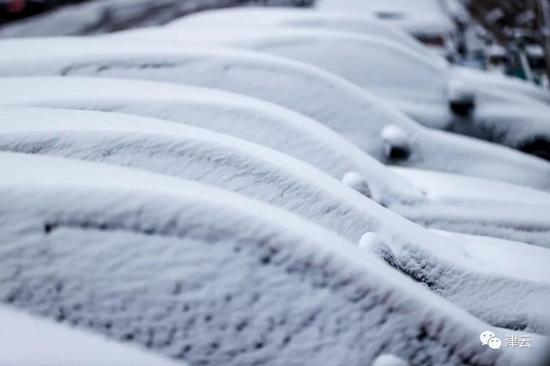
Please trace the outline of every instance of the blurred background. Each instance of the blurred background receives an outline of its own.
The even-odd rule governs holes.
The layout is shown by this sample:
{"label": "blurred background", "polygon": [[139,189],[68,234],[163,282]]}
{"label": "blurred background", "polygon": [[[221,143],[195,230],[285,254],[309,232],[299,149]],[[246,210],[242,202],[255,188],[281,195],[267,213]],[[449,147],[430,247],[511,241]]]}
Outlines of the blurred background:
{"label": "blurred background", "polygon": [[[550,0],[431,0],[439,3],[449,19],[449,27],[416,32],[415,36],[425,44],[435,47],[445,48],[445,54],[452,62],[480,69],[496,70],[537,84],[547,88],[550,71]],[[163,24],[187,14],[216,8],[251,5],[307,7],[316,5],[314,0],[116,0],[0,0],[0,38],[42,36],[100,34],[119,30]],[[406,15],[400,13],[399,7],[385,5],[384,11],[380,11],[377,16],[385,20],[398,20]]]}

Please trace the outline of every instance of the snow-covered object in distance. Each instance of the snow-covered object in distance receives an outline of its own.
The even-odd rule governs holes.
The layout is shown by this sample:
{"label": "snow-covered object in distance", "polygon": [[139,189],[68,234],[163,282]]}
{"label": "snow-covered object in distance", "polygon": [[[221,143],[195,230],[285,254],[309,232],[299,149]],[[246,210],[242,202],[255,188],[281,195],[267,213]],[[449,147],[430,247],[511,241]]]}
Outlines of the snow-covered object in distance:
{"label": "snow-covered object in distance", "polygon": [[[144,43],[104,37],[100,39],[61,38],[0,41],[0,76],[48,75],[93,76],[145,79],[216,88],[240,93],[277,103],[313,118],[338,132],[365,151],[383,162],[458,173],[510,182],[546,190],[550,190],[550,166],[544,161],[495,145],[438,131],[422,128],[413,121],[360,88],[338,77],[312,66],[263,54],[225,49],[202,49],[186,47],[176,51],[173,44],[161,45],[161,41]],[[380,137],[381,130],[388,124],[398,125],[410,136],[415,145],[411,155],[407,161],[391,161],[384,155],[384,143]]]}
{"label": "snow-covered object in distance", "polygon": [[[169,23],[167,27],[176,29],[201,29],[210,27],[222,28],[247,26],[248,27],[263,27],[267,26],[313,28],[354,32],[363,34],[372,35],[391,40],[422,54],[433,55],[428,49],[414,38],[399,28],[390,25],[370,15],[354,14],[345,14],[319,11],[313,12],[309,9],[297,8],[236,7],[195,13],[178,19]],[[443,58],[440,58],[441,62],[445,62]]]}
{"label": "snow-covered object in distance", "polygon": [[12,366],[124,366],[128,365],[137,366],[184,366],[183,361],[177,362],[171,361],[147,352],[134,346],[125,345],[106,339],[102,336],[72,329],[66,325],[58,324],[45,319],[41,319],[2,305],[0,309],[0,342],[2,346],[0,350],[0,364]]}
{"label": "snow-covered object in distance", "polygon": [[[435,251],[423,243],[448,248],[447,239],[414,225],[342,186],[336,181],[297,161],[249,144],[243,141],[216,138],[216,134],[211,134],[160,121],[107,113],[40,109],[6,108],[6,112],[0,112],[0,150],[55,155],[139,168],[222,187],[285,209],[340,234],[351,242],[367,247],[390,241],[404,242],[409,250],[431,253],[435,263],[438,259]],[[469,280],[470,293],[479,292],[478,297],[483,297],[486,287],[482,284],[492,280],[492,276],[479,275]],[[470,272],[461,262],[444,256],[441,262],[454,273]],[[527,225],[537,228],[537,234],[523,233],[532,239],[549,232],[548,225],[542,229],[533,221]],[[478,226],[491,233],[491,223],[499,229],[498,220],[488,223],[480,216]],[[510,290],[505,283],[499,285],[501,292],[512,298],[516,295],[514,281]],[[510,319],[507,324],[515,324],[515,313],[502,313],[496,320]],[[547,209],[525,208],[518,207],[536,216],[543,216]],[[529,328],[538,329],[543,327],[536,316],[528,322]],[[526,281],[520,281],[523,291],[540,292],[535,285],[533,290]],[[465,219],[455,218],[459,222],[471,219],[469,214]],[[538,305],[539,295],[531,301]],[[471,311],[468,303],[460,305]],[[490,306],[489,313],[495,311]]]}
{"label": "snow-covered object in distance", "polygon": [[[275,104],[233,93],[218,90],[163,83],[125,79],[68,77],[0,77],[0,90],[10,90],[0,100],[1,105],[33,106],[118,112],[162,119],[208,129],[263,145],[299,159],[340,180],[347,174],[356,174],[369,185],[370,197],[384,205],[399,203],[407,204],[424,199],[424,194],[400,176],[392,172],[379,162],[356,147],[340,135],[314,120]],[[52,85],[56,85],[56,93],[51,92]]]}
{"label": "snow-covered object in distance", "polygon": [[479,333],[489,327],[368,255],[364,255],[334,234],[284,211],[213,188],[146,172],[118,167],[50,157],[3,153],[0,157],[0,234],[3,244],[0,248],[0,298],[13,306],[78,326],[90,328],[114,338],[139,343],[168,356],[185,359],[189,364],[240,366],[268,363],[272,365],[312,364],[323,366],[342,364],[351,366],[368,364],[382,352],[393,354],[415,365],[425,365],[425,359],[440,365],[524,365],[527,360],[506,351],[496,352],[479,346]]}
{"label": "snow-covered object in distance", "polygon": [[[392,225],[382,224],[370,208],[374,204],[351,193],[339,182],[317,170],[285,155],[228,136],[189,126],[153,119],[139,118],[132,115],[58,109],[7,108],[0,112],[0,149],[6,151],[49,154],[137,167],[223,187],[286,209],[333,230],[356,244],[365,232],[375,229],[382,231],[394,230]],[[413,193],[404,195],[384,195],[383,202],[387,207],[426,226],[468,233],[488,235],[540,245],[548,245],[547,239],[550,234],[550,219],[545,214],[550,206],[549,200],[526,204],[519,199],[505,211],[501,200],[482,195],[468,200],[439,200],[435,189],[435,199],[426,199],[431,196],[429,190],[419,197],[413,194],[419,190],[411,186]],[[391,182],[371,175],[366,179],[355,172],[347,172],[341,182],[366,196],[372,196],[371,186],[378,187]],[[512,194],[532,191],[518,188],[510,190]],[[488,214],[487,207],[499,206],[499,210]],[[445,185],[445,175],[434,176]],[[533,201],[546,195],[541,192],[534,195]],[[389,172],[387,168],[373,164],[383,172]],[[502,194],[507,195],[507,187],[500,187]],[[98,107],[93,98],[88,101]],[[387,187],[385,192],[392,192],[392,187]],[[119,105],[122,100],[112,99]],[[155,106],[166,110],[160,103]],[[191,114],[185,114],[187,119],[191,119]]]}
{"label": "snow-covered object in distance", "polygon": [[550,103],[550,93],[546,90],[537,86],[530,82],[495,72],[488,72],[471,68],[464,67],[457,65],[453,65],[452,71],[457,74],[457,78],[464,80],[467,84],[471,84],[485,90],[490,89],[515,93],[517,95],[526,96],[546,103]]}
{"label": "snow-covered object in distance", "polygon": [[382,354],[375,359],[372,365],[373,366],[408,366],[407,362],[393,355],[389,354]]}
{"label": "snow-covered object in distance", "polygon": [[[471,78],[463,78],[448,65],[428,56],[417,53],[387,39],[347,32],[299,28],[263,28],[259,29],[243,28],[214,28],[198,30],[161,28],[154,30],[142,30],[119,33],[119,37],[128,38],[167,41],[171,38],[183,42],[202,45],[206,43],[216,45],[237,47],[276,55],[311,64],[342,77],[383,98],[408,115],[428,127],[459,132],[537,154],[536,150],[522,148],[535,140],[546,149],[550,151],[550,124],[548,120],[550,106],[535,99],[519,95],[507,89],[488,88],[487,83],[476,85],[470,82]],[[455,99],[457,95],[467,95],[466,99]],[[550,153],[538,154],[550,160]],[[487,107],[492,113],[485,113]]]}
{"label": "snow-covered object in distance", "polygon": [[[418,37],[429,42],[429,37],[441,38],[441,41],[445,41],[447,37],[452,36],[456,29],[450,11],[445,5],[442,0],[394,0],[390,1],[384,0],[317,0],[315,6],[317,10],[326,11],[348,14],[357,14],[374,16],[392,25],[397,26]],[[439,42],[433,46],[445,46]]]}

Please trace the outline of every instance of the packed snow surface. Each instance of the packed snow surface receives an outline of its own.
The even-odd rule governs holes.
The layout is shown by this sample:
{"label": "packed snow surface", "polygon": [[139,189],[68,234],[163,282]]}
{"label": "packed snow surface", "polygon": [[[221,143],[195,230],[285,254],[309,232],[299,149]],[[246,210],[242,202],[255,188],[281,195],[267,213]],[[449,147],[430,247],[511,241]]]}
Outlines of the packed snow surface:
{"label": "packed snow surface", "polygon": [[12,366],[122,366],[130,365],[135,366],[184,366],[181,362],[175,363],[158,357],[139,349],[134,346],[124,345],[105,339],[101,336],[86,333],[72,329],[66,325],[56,324],[51,321],[37,318],[5,306],[0,306],[0,341],[2,345],[0,349],[0,364]]}
{"label": "packed snow surface", "polygon": [[[425,129],[360,88],[342,79],[309,65],[261,54],[235,50],[186,48],[175,50],[173,46],[147,43],[146,47],[138,42],[134,43],[128,40],[102,39],[66,39],[0,41],[0,50],[5,56],[0,61],[0,75],[6,76],[25,75],[59,75],[74,76],[81,75],[145,79],[216,88],[244,94],[277,103],[304,114],[326,125],[347,138],[360,148],[383,162],[458,173],[506,181],[546,190],[550,189],[550,166],[544,161],[498,146],[442,132]],[[381,130],[389,124],[395,124],[405,131],[413,144],[413,149],[407,159],[391,159],[385,155],[385,143],[380,136]]]}
{"label": "packed snow surface", "polygon": [[172,357],[183,358],[194,365],[364,365],[383,353],[401,358],[411,365],[493,365],[526,364],[511,352],[495,352],[479,344],[479,333],[489,327],[374,259],[331,233],[283,211],[209,187],[135,170],[55,158],[3,153],[0,157],[1,164],[0,225],[4,244],[0,248],[3,264],[0,268],[0,298],[16,307],[142,345]]}

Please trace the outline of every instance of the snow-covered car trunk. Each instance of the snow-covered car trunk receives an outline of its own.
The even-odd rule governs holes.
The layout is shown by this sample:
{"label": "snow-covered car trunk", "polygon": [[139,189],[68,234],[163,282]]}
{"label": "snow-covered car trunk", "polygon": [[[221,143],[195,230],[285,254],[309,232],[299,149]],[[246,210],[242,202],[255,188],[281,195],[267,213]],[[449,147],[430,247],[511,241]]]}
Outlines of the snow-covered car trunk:
{"label": "snow-covered car trunk", "polygon": [[[550,299],[550,286],[520,276],[491,274],[488,264],[481,269],[474,264],[483,261],[475,256],[465,257],[461,248],[475,246],[462,237],[459,243],[427,231],[386,210],[345,187],[339,182],[298,161],[272,151],[224,136],[156,120],[107,113],[58,110],[9,108],[0,114],[0,149],[9,151],[55,155],[139,168],[192,180],[224,188],[287,210],[337,233],[351,243],[374,244],[373,253],[380,256],[404,273],[438,291],[439,287],[430,284],[443,283],[438,271],[450,272],[465,279],[468,289],[462,289],[464,282],[445,282],[445,296],[453,295],[456,302],[469,311],[481,314],[494,325],[540,332],[546,329],[544,306]],[[506,237],[521,237],[546,246],[550,225],[531,216],[542,217],[549,207],[528,206],[510,205],[515,211],[528,211],[532,219],[523,225],[537,230],[523,231],[520,218],[514,224],[518,231],[508,230]],[[433,212],[420,205],[410,211],[426,210],[429,216],[450,218],[452,226],[466,226],[464,221],[486,234],[500,234],[499,229],[507,223],[502,217],[489,222],[482,216],[454,217],[437,204]],[[485,300],[488,280],[504,290],[491,296],[502,301],[513,298],[515,306],[496,309],[489,304],[472,303],[462,292]],[[394,257],[378,250],[380,244],[391,243],[397,254],[416,253],[408,266],[397,265]],[[526,249],[528,254],[515,256],[514,260],[522,263],[530,260],[532,251]],[[534,265],[521,275],[540,272],[539,266]],[[430,263],[415,270],[410,269],[416,261]],[[520,307],[526,297],[529,293],[529,306]],[[516,252],[527,244],[516,243]],[[520,215],[507,218],[512,221]],[[505,205],[499,204],[502,212]]]}
{"label": "snow-covered car trunk", "polygon": [[109,366],[118,365],[147,366],[186,366],[182,361],[176,363],[153,355],[141,349],[127,345],[122,345],[97,335],[81,332],[64,325],[29,315],[6,306],[1,305],[0,310],[0,322],[3,326],[0,330],[0,341],[2,345],[0,352],[0,364],[14,366],[43,366],[47,365],[66,366]]}
{"label": "snow-covered car trunk", "polygon": [[[512,86],[501,91],[496,81],[491,88],[491,78],[479,78],[486,81],[480,85],[472,84],[473,74],[463,78],[464,72],[455,72],[449,65],[383,38],[363,35],[357,33],[276,27],[252,31],[251,28],[230,28],[217,27],[198,29],[189,28],[172,31],[168,28],[120,33],[119,37],[140,39],[177,40],[182,42],[231,46],[272,54],[311,64],[338,75],[387,100],[411,117],[428,127],[447,130],[464,131],[454,126],[469,122],[471,135],[532,153],[538,152],[522,148],[537,139],[550,152],[550,106],[537,100],[514,92]],[[483,108],[476,107],[488,101],[495,112],[486,114]],[[524,117],[509,119],[509,110]],[[525,113],[526,106],[538,109]],[[547,159],[550,153],[539,154]],[[337,48],[339,52],[329,52]]]}
{"label": "snow-covered car trunk", "polygon": [[276,57],[243,51],[218,49],[175,49],[174,45],[143,44],[107,38],[82,40],[83,39],[41,39],[0,42],[0,50],[5,56],[0,61],[0,76],[28,75],[103,76],[153,80],[217,88],[240,93],[277,103],[313,118],[338,132],[365,151],[383,162],[458,173],[506,181],[546,190],[550,189],[550,166],[542,160],[504,148],[472,139],[423,128],[405,116],[353,84],[312,66]]}
{"label": "snow-covered car trunk", "polygon": [[323,365],[364,365],[382,353],[391,353],[408,361],[409,365],[441,364],[500,365],[533,363],[534,353],[495,352],[479,345],[479,334],[488,327],[369,256],[365,256],[333,234],[285,212],[212,188],[139,171],[54,158],[3,153],[0,157],[3,168],[0,190],[0,232],[5,244],[0,247],[3,264],[0,268],[0,298],[14,306],[61,321],[92,329],[114,338],[138,343],[171,357],[182,358],[191,364],[244,366],[255,364],[286,365],[310,364]]}
{"label": "snow-covered car trunk", "polygon": [[[486,235],[546,246],[550,233],[550,222],[544,213],[550,205],[550,197],[547,193],[490,181],[417,170],[411,177],[401,178],[336,135],[308,119],[267,103],[219,91],[129,80],[70,78],[8,78],[0,81],[0,88],[14,92],[2,102],[12,104],[121,112],[155,117],[225,133],[268,146],[309,163],[389,208],[425,226],[480,235]],[[292,161],[282,163],[272,160],[276,156],[248,145],[191,128],[179,127],[156,120],[145,120],[113,115],[10,109],[0,112],[0,149],[60,155],[144,167],[151,170],[214,184],[241,192],[291,210],[335,230],[355,243],[367,229],[368,223],[362,223],[370,214],[361,212],[352,219],[347,215],[357,211],[354,205],[327,213],[315,198],[311,201],[300,196],[319,197],[318,185],[324,187],[324,194],[335,202],[342,199],[332,194],[340,191],[323,184],[326,179],[313,172],[308,178],[303,176],[309,169],[297,167]],[[288,181],[303,187],[292,195],[286,188]],[[49,92],[51,85],[56,85],[60,91],[53,95]],[[150,135],[136,134],[134,129],[154,132]],[[124,130],[114,134],[103,130],[114,128]],[[268,170],[272,183],[262,178]],[[183,136],[165,136],[167,130]],[[499,207],[494,213],[487,213],[489,207]],[[255,183],[242,184],[245,176]],[[204,138],[210,143],[199,143]],[[224,168],[218,166],[223,160]]]}

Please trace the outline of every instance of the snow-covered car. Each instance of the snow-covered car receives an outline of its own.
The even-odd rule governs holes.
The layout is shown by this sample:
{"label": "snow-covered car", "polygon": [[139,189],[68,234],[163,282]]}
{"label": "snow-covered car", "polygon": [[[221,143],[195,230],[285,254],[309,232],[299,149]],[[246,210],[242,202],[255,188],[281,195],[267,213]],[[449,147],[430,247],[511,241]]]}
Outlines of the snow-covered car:
{"label": "snow-covered car", "polygon": [[[120,112],[159,118],[197,127],[205,128],[264,145],[304,161],[389,208],[427,227],[511,239],[545,246],[550,232],[550,225],[544,213],[550,205],[550,197],[547,193],[501,183],[422,170],[399,169],[397,174],[362,152],[347,141],[318,123],[278,106],[226,92],[158,83],[129,80],[54,77],[36,78],[0,78],[0,88],[14,91],[2,101],[8,105],[20,105]],[[224,187],[290,210],[329,228],[356,243],[369,226],[366,211],[353,216],[355,203],[342,192],[339,198],[333,194],[342,190],[326,179],[310,169],[285,158],[233,139],[155,120],[136,119],[131,116],[28,109],[6,108],[0,115],[0,150],[53,154],[134,166]],[[325,197],[335,203],[339,200],[347,207],[326,213],[323,204],[302,197]],[[291,194],[279,182],[293,182],[295,194]],[[51,85],[56,85],[58,93],[50,94]],[[272,176],[272,183],[257,177]],[[489,207],[499,207],[492,213],[487,213]],[[248,176],[251,183],[244,184],[242,179]],[[218,167],[221,155],[225,168]],[[166,131],[173,131],[173,136],[166,136]]]}
{"label": "snow-covered car", "polygon": [[289,8],[241,7],[201,12],[175,20],[167,25],[172,31],[202,29],[207,32],[214,28],[222,28],[227,29],[253,27],[263,28],[268,27],[291,27],[350,32],[387,39],[394,42],[407,49],[444,66],[450,68],[461,79],[476,85],[480,88],[512,92],[545,102],[550,104],[550,93],[543,89],[523,80],[506,76],[500,73],[488,72],[448,63],[446,59],[436,55],[414,38],[404,31],[372,17],[353,13],[313,12],[305,9]]}
{"label": "snow-covered car", "polygon": [[49,320],[36,317],[0,304],[0,322],[3,326],[0,330],[0,364],[14,366],[42,366],[46,365],[67,366],[111,366],[115,365],[152,366],[185,366],[184,361],[175,362],[154,355],[136,347],[125,345],[106,339],[102,336],[76,330],[64,324],[55,323]]}
{"label": "snow-covered car", "polygon": [[[383,353],[393,354],[414,366],[425,365],[425,359],[440,364],[516,365],[533,364],[536,353],[497,352],[479,345],[479,334],[491,327],[429,292],[425,287],[408,279],[371,256],[366,255],[330,232],[286,212],[216,189],[138,170],[49,157],[2,153],[0,157],[0,232],[4,245],[0,246],[0,297],[12,306],[102,333],[112,338],[138,343],[167,356],[184,359],[191,364],[246,366],[268,361],[275,366],[299,363],[327,366],[343,362],[351,366],[368,364]],[[538,339],[534,347],[544,347],[543,340]]]}
{"label": "snow-covered car", "polygon": [[[463,249],[479,245],[484,239],[459,238],[457,242],[417,226],[379,206],[326,175],[294,159],[240,140],[198,129],[158,120],[141,118],[120,114],[100,112],[19,108],[8,108],[0,114],[0,150],[33,154],[47,154],[138,168],[223,188],[286,210],[336,233],[350,243],[374,245],[373,253],[414,279],[427,284],[442,283],[437,268],[464,279],[468,285],[467,293],[483,299],[487,298],[485,282],[489,281],[502,289],[491,297],[499,300],[514,299],[514,305],[497,310],[481,302],[472,302],[460,296],[464,282],[446,283],[444,291],[437,286],[431,286],[433,290],[450,298],[468,311],[480,314],[493,325],[525,329],[542,333],[549,328],[542,305],[550,301],[550,285],[532,279],[540,277],[540,265],[546,257],[538,255],[538,264],[530,259],[532,253],[539,253],[524,243],[513,243],[515,252],[525,251],[526,255],[514,255],[514,263],[531,262],[531,270],[522,272],[522,276],[506,275],[498,271],[487,271],[491,266],[474,266],[489,256],[463,255]],[[546,246],[550,225],[544,218],[549,206],[497,203],[500,215],[486,215],[491,203],[479,202],[470,210],[466,204],[455,206],[434,201],[425,204],[407,205],[401,209],[413,211],[420,221],[449,222],[446,228],[466,228],[465,232],[478,232],[482,234],[524,239],[528,242]],[[411,260],[404,265],[396,262],[400,255],[410,255]],[[521,307],[528,292],[530,305]],[[388,241],[397,254],[387,250]],[[419,263],[419,269],[415,271],[415,263]],[[486,252],[498,251],[497,247]]]}
{"label": "snow-covered car", "polygon": [[456,26],[447,0],[394,0],[390,1],[384,0],[317,0],[316,5],[317,10],[347,14],[371,15],[390,24],[401,28],[417,38],[426,45],[438,50],[443,54],[452,54],[455,48]]}
{"label": "snow-covered car", "polygon": [[[484,78],[486,82],[480,84],[472,82],[479,74],[467,73],[460,69],[456,72],[451,66],[411,50],[387,39],[348,32],[276,27],[257,29],[214,27],[210,29],[180,29],[173,31],[168,28],[123,32],[114,37],[125,39],[186,43],[236,47],[272,54],[311,64],[337,75],[386,100],[414,119],[428,127],[459,132],[490,141],[496,142],[546,158],[550,157],[550,106],[536,99],[515,92],[515,83],[502,82],[503,86],[511,84],[510,88],[497,88],[498,80],[492,77]],[[531,148],[534,143],[538,149]],[[489,87],[492,82],[495,86]]]}
{"label": "snow-covered car", "polygon": [[[388,24],[372,16],[357,14],[345,14],[315,11],[309,9],[293,8],[240,7],[236,7],[196,13],[177,19],[165,26],[175,31],[179,30],[215,27],[219,28],[254,27],[262,28],[267,27],[290,27],[332,30],[354,32],[368,35],[372,35],[393,41],[416,52],[433,56],[432,52],[417,40],[404,31]],[[440,62],[446,62],[442,58]]]}
{"label": "snow-covered car", "polygon": [[100,39],[78,39],[74,38],[40,39],[0,42],[0,51],[4,55],[0,61],[0,76],[51,75],[76,76],[94,76],[144,79],[215,88],[244,94],[279,104],[312,118],[341,134],[363,150],[383,162],[426,169],[438,170],[500,180],[545,190],[549,190],[550,166],[543,160],[502,147],[470,138],[424,128],[354,84],[310,65],[263,54],[238,50],[186,48],[174,51],[174,45],[147,44],[105,37]]}

